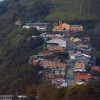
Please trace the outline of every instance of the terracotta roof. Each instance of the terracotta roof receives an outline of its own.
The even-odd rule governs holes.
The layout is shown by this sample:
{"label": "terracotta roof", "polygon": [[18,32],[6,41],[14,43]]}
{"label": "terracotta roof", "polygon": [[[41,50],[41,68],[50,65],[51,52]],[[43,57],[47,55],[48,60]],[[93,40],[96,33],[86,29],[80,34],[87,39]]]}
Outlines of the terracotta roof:
{"label": "terracotta roof", "polygon": [[75,43],[77,45],[85,42],[82,41],[79,41]]}
{"label": "terracotta roof", "polygon": [[76,75],[73,76],[77,77],[88,77],[86,78],[91,79],[91,75],[89,74],[80,74]]}
{"label": "terracotta roof", "polygon": [[90,70],[95,70],[100,71],[100,67],[98,66],[94,66],[90,68],[92,69]]}

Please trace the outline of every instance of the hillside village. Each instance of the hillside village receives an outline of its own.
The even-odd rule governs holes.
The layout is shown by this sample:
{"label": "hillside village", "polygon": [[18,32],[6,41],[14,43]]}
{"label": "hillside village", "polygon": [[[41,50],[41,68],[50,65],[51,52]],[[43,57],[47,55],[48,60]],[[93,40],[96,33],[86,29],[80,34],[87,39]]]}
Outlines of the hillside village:
{"label": "hillside village", "polygon": [[0,3],[0,100],[81,100],[96,100],[100,100],[100,4],[100,0],[3,0]]}
{"label": "hillside village", "polygon": [[[61,88],[61,87],[65,88],[66,87],[70,87],[76,85],[80,85],[84,84],[91,83],[95,80],[99,80],[99,77],[93,74],[92,72],[95,71],[99,71],[100,73],[100,67],[98,66],[96,66],[96,57],[90,55],[91,51],[95,51],[96,49],[93,47],[92,46],[90,41],[91,39],[91,37],[85,34],[80,33],[84,30],[83,26],[79,25],[70,25],[66,23],[62,23],[62,20],[59,20],[59,26],[57,23],[53,23],[52,25],[49,23],[39,23],[41,22],[33,23],[25,23],[25,25],[23,25],[23,22],[19,21],[16,22],[15,25],[18,26],[22,27],[26,29],[35,28],[42,33],[38,36],[32,35],[32,36],[27,38],[28,41],[31,38],[35,38],[40,39],[41,37],[44,41],[43,50],[39,52],[40,53],[34,55],[30,55],[28,62],[29,65],[41,66],[41,68],[42,69],[38,70],[38,75],[44,80],[48,83],[52,85],[57,88]],[[16,98],[12,95],[0,95],[0,100],[13,100],[13,98]],[[21,100],[21,98],[28,99],[29,99],[29,97],[25,95],[16,95],[19,100]]]}
{"label": "hillside village", "polygon": [[[82,31],[83,31],[83,26],[79,25],[71,25],[64,23],[62,23],[62,20],[59,20],[59,24],[58,27],[56,23],[54,23],[54,28],[53,28],[51,33],[44,32],[48,30],[49,30],[48,25],[50,28],[50,23],[28,23],[24,26],[22,27],[28,29],[32,27],[36,27],[38,31],[39,30],[45,31],[41,34],[40,33],[40,37],[44,39],[44,50],[35,55],[31,55],[28,63],[31,64],[37,65],[37,64],[43,67],[43,70],[41,70],[37,73],[42,77],[44,77],[47,81],[53,85],[58,88],[61,87],[68,87],[72,86],[76,84],[85,84],[91,82],[96,79],[98,79],[98,77],[92,75],[92,71],[95,70],[100,71],[100,67],[98,66],[96,66],[96,58],[90,55],[91,50],[95,50],[91,45],[90,40],[90,36],[87,35],[81,36],[81,32],[79,36],[78,37],[77,32]],[[34,38],[39,38],[36,36],[31,36]],[[76,32],[76,34],[71,34],[74,32]],[[56,31],[56,35],[55,32],[52,31]]]}
{"label": "hillside village", "polygon": [[[61,87],[65,88],[66,87],[70,87],[76,85],[80,85],[84,84],[91,83],[95,80],[99,80],[99,77],[95,75],[91,72],[96,71],[100,72],[100,68],[96,63],[96,57],[92,56],[91,55],[91,51],[96,51],[96,50],[91,44],[91,38],[89,35],[80,33],[84,30],[84,27],[81,25],[70,25],[66,23],[63,23],[62,20],[59,20],[59,23],[39,23],[41,22],[31,23],[33,22],[26,23],[19,21],[16,22],[15,25],[22,28],[27,30],[31,28],[35,28],[42,33],[39,35],[32,35],[31,37],[27,37],[26,39],[28,42],[31,38],[36,39],[34,38],[38,39],[42,38],[44,40],[43,49],[38,54],[30,55],[28,62],[28,65],[34,65],[35,67],[40,66],[42,67],[38,70],[38,75],[46,82],[50,84],[56,88],[61,88]],[[0,95],[0,100],[13,100],[13,98],[16,98],[12,95]],[[21,100],[21,98],[28,99],[29,99],[29,97],[25,95],[16,95],[18,99]],[[38,98],[38,96],[35,97]]]}

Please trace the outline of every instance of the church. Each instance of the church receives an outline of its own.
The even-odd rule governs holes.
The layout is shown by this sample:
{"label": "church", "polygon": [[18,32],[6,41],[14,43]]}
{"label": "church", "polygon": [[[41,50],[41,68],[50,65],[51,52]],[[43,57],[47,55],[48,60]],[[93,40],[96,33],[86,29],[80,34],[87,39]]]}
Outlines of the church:
{"label": "church", "polygon": [[59,20],[59,25],[57,26],[53,26],[55,27],[51,30],[56,31],[83,31],[83,26],[79,25],[70,25],[66,23],[62,23],[62,20]]}

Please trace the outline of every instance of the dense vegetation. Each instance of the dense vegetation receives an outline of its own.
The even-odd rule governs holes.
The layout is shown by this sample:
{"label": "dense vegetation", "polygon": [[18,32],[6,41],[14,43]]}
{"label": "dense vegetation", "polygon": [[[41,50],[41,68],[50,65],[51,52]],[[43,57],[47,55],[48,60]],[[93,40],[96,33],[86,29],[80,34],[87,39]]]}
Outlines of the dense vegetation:
{"label": "dense vegetation", "polygon": [[49,60],[60,59],[64,60],[65,59],[69,59],[69,57],[68,53],[62,52],[57,52],[59,53],[54,53],[49,56],[44,57]]}
{"label": "dense vegetation", "polygon": [[80,100],[81,97],[81,100],[99,100],[100,92],[100,91],[97,90],[93,88],[88,85],[82,85],[76,86],[78,85],[68,88],[54,88],[53,86],[45,84],[42,85],[41,85],[37,88],[37,92],[38,98],[40,100],[48,100],[46,99],[51,100]]}
{"label": "dense vegetation", "polygon": [[42,49],[43,41],[41,38],[31,38],[32,35],[36,35],[39,36],[40,32],[38,31],[34,28],[27,30],[24,29],[20,27],[15,26],[15,22],[18,20],[20,20],[24,22],[31,21],[37,21],[45,17],[46,16],[49,9],[49,1],[46,1],[42,2],[42,0],[4,0],[4,2],[1,2],[0,5],[0,94],[15,94],[17,89],[19,95],[20,94],[25,94],[26,91],[28,86],[33,84],[37,84],[39,83],[38,70],[42,67],[36,66],[29,66],[28,63],[29,57],[34,54],[36,54]]}
{"label": "dense vegetation", "polygon": [[[0,86],[0,94],[9,93],[9,91],[13,90],[14,91],[15,91],[14,87],[16,87],[18,90],[19,85],[18,87],[14,86],[19,84],[16,83],[18,82],[20,83],[21,78],[23,78],[27,76],[28,74],[29,76],[28,78],[32,77],[32,80],[38,80],[37,70],[38,66],[37,65],[37,69],[35,66],[29,66],[28,63],[29,57],[34,54],[37,54],[42,48],[43,40],[40,38],[29,38],[31,34],[32,35],[37,34],[38,36],[39,32],[35,29],[34,28],[29,30],[18,29],[14,29],[5,39],[7,41],[2,42],[2,45],[0,45],[1,47],[0,52],[1,50],[0,58],[1,62],[0,71],[0,81],[1,79]],[[31,83],[31,79],[30,82],[28,83]],[[22,83],[21,86],[23,86]]]}

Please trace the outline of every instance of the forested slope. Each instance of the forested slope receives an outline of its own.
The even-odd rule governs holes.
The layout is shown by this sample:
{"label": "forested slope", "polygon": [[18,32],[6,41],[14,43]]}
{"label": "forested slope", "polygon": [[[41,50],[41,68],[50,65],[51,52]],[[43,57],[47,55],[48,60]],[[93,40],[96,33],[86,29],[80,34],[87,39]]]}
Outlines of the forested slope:
{"label": "forested slope", "polygon": [[[18,20],[20,20],[26,22],[31,20],[33,21],[37,21],[39,20],[46,15],[46,11],[43,10],[45,9],[49,9],[47,5],[48,5],[48,2],[43,2],[39,0],[40,1],[30,0],[31,1],[25,0],[5,0],[5,1],[0,3],[0,94],[14,94],[17,88],[19,93],[19,94],[23,94],[26,92],[22,92],[27,88],[28,84],[38,83],[39,78],[37,74],[37,70],[39,70],[34,66],[29,66],[28,63],[29,57],[34,54],[36,54],[42,49],[43,41],[40,37],[40,39],[29,39],[27,38],[33,35],[38,35],[41,33],[34,28],[29,30],[26,30],[21,27],[19,27],[15,26],[15,22]],[[23,87],[23,84],[16,85],[21,82],[25,77],[25,81],[28,81],[28,77],[29,79],[31,78],[30,82],[26,82]],[[19,90],[20,87],[21,90]]]}

